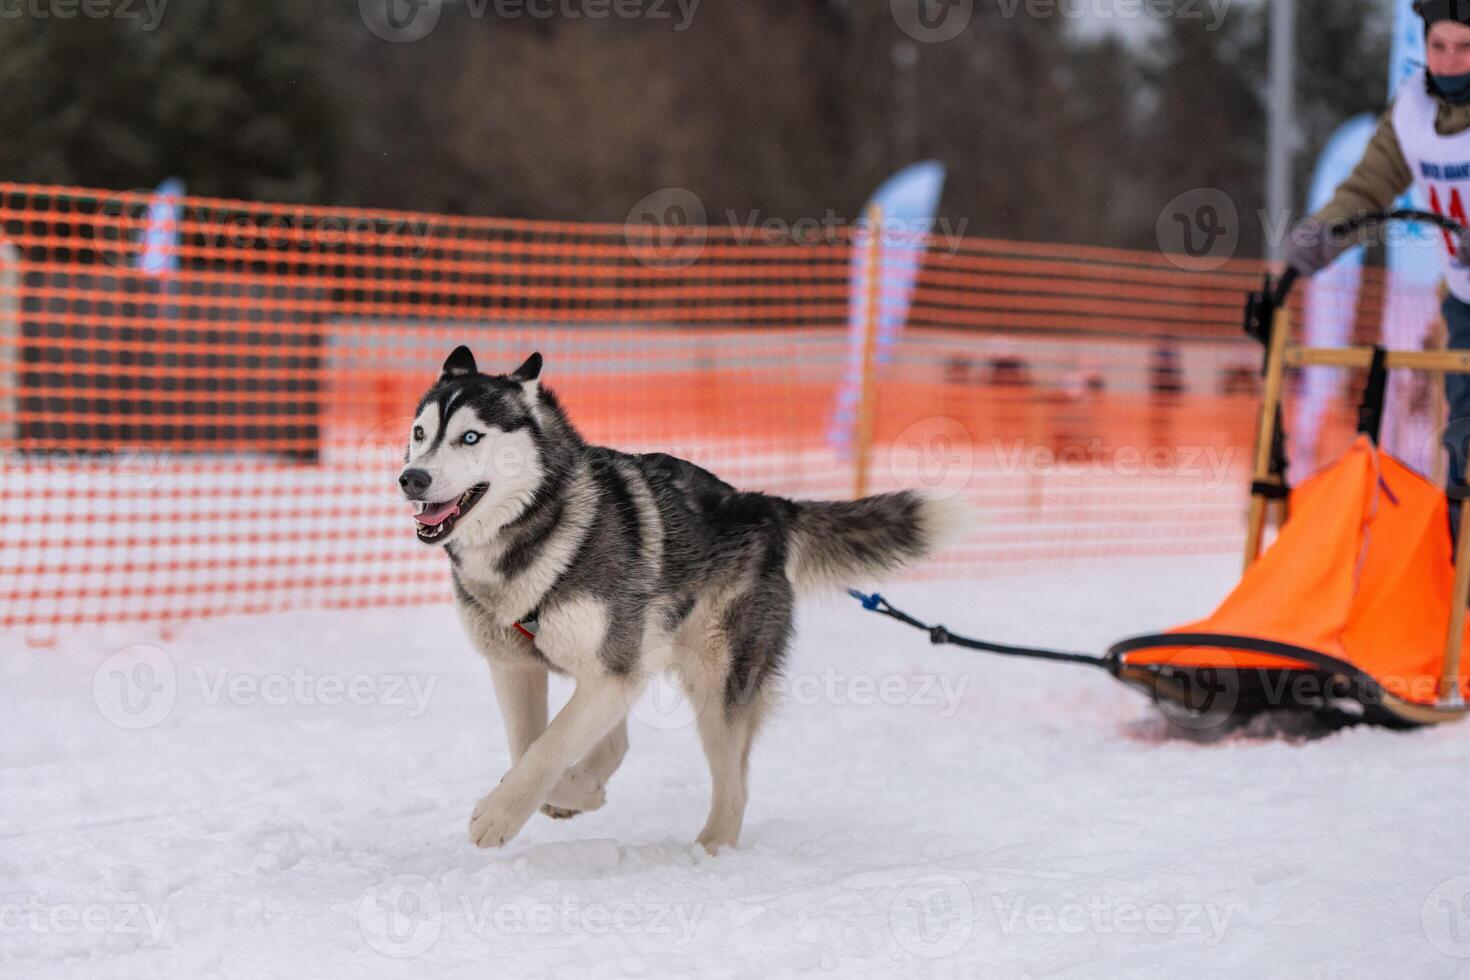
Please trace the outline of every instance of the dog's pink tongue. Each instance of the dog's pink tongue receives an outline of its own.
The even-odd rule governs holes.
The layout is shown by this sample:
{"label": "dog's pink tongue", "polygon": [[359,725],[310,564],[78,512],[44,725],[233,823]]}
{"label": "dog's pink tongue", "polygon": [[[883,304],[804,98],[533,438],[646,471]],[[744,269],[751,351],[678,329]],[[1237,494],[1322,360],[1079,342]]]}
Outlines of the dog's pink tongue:
{"label": "dog's pink tongue", "polygon": [[416,521],[422,524],[433,526],[439,525],[450,517],[459,514],[459,509],[457,501],[452,500],[414,515]]}

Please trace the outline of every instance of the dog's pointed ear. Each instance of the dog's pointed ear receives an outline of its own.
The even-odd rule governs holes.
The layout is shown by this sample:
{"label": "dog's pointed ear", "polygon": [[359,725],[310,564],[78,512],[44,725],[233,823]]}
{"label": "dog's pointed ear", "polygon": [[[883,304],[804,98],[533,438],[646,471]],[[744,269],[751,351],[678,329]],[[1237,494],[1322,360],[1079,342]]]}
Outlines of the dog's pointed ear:
{"label": "dog's pointed ear", "polygon": [[538,386],[539,375],[543,365],[543,357],[539,352],[535,352],[519,367],[510,375],[511,379],[519,383],[524,387],[529,387],[533,388]]}
{"label": "dog's pointed ear", "polygon": [[477,372],[477,368],[473,354],[467,346],[459,345],[449,356],[444,363],[441,375],[440,381],[448,380],[473,374]]}

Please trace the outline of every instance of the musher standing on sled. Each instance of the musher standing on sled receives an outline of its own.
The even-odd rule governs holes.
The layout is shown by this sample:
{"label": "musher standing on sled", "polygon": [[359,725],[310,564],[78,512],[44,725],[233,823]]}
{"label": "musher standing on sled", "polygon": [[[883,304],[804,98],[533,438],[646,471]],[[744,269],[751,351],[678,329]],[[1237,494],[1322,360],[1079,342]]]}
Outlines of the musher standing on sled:
{"label": "musher standing on sled", "polygon": [[[1431,209],[1466,226],[1470,195],[1470,0],[1418,0],[1413,8],[1425,21],[1426,67],[1406,79],[1380,123],[1359,163],[1325,206],[1295,226],[1287,242],[1286,263],[1306,277],[1320,270],[1356,242],[1331,231],[1362,215],[1385,211],[1415,180],[1421,184]],[[1470,235],[1454,241],[1445,233],[1447,292],[1442,305],[1450,349],[1470,349]],[[1470,376],[1446,372],[1444,379],[1449,421],[1444,440],[1450,463],[1447,479],[1452,487],[1465,481],[1465,440],[1470,434]],[[1451,530],[1458,528],[1458,501],[1451,498]]]}

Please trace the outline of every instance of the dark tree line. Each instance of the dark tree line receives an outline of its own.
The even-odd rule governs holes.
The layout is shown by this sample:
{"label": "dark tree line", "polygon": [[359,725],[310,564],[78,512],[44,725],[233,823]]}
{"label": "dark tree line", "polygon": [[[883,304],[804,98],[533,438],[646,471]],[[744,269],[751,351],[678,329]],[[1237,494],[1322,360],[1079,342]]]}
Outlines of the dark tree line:
{"label": "dark tree line", "polygon": [[[1264,173],[1266,12],[1260,4],[1232,3],[1217,21],[1198,0],[1178,0],[1178,14],[1134,29],[1128,44],[1108,35],[1086,39],[1048,5],[978,0],[966,31],[943,43],[917,43],[900,29],[886,0],[703,0],[684,32],[667,20],[496,18],[494,5],[448,1],[433,32],[415,43],[389,44],[366,29],[356,0],[172,0],[154,31],[123,18],[8,18],[0,24],[0,179],[141,188],[178,174],[192,193],[552,219],[621,221],[635,202],[663,186],[687,187],[701,198],[711,219],[856,217],[869,190],[904,162],[934,156],[950,168],[943,214],[968,234],[1154,248],[1155,222],[1164,203],[1192,187],[1219,187],[1250,217],[1262,204]],[[1384,106],[1388,22],[1369,0],[1299,0],[1300,102],[1299,189],[1326,136],[1347,115]],[[1242,225],[1241,254],[1260,254],[1260,223]]]}

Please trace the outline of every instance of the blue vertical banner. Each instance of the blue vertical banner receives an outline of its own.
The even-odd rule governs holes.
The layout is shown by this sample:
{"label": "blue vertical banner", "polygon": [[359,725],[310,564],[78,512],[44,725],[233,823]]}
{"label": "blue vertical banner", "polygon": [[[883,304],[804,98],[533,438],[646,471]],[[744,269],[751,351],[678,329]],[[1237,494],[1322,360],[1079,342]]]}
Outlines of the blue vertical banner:
{"label": "blue vertical banner", "polygon": [[[1421,348],[1440,314],[1433,293],[1442,274],[1442,241],[1440,233],[1429,226],[1403,223],[1392,228],[1386,244],[1387,281],[1385,288],[1381,342],[1389,348]],[[1432,430],[1443,424],[1443,418],[1428,418],[1423,411],[1414,412],[1416,379],[1411,372],[1390,372],[1386,391],[1384,421],[1381,442],[1384,448],[1425,474],[1432,474],[1438,455],[1437,441],[1431,437]],[[1395,0],[1388,84],[1390,103],[1405,83],[1412,84],[1415,74],[1425,65],[1424,22],[1413,10],[1413,0]],[[1416,183],[1393,206],[1427,209],[1427,201]]]}
{"label": "blue vertical banner", "polygon": [[[854,448],[863,383],[864,353],[868,330],[870,273],[877,276],[878,294],[874,361],[879,365],[887,363],[907,317],[946,176],[945,167],[935,160],[911,164],[888,178],[872,196],[864,210],[864,219],[853,232],[850,273],[847,364],[843,383],[839,391],[827,440],[845,456]],[[870,270],[876,234],[876,270]]]}
{"label": "blue vertical banner", "polygon": [[[1340,255],[1334,263],[1305,282],[1303,337],[1310,346],[1339,347],[1350,344],[1361,281],[1365,249],[1358,245]],[[1303,368],[1300,395],[1296,403],[1289,444],[1292,483],[1298,482],[1316,466],[1318,437],[1325,414],[1340,390],[1342,369],[1320,366]],[[1314,213],[1330,200],[1337,186],[1345,180],[1362,157],[1378,123],[1370,113],[1363,113],[1342,124],[1332,135],[1317,162],[1308,194],[1308,213]]]}
{"label": "blue vertical banner", "polygon": [[184,185],[179,178],[171,177],[164,180],[154,192],[149,202],[146,228],[137,265],[143,271],[156,276],[178,270],[179,224],[181,203],[184,195]]}
{"label": "blue vertical banner", "polygon": [[1413,9],[1414,0],[1393,0],[1394,8],[1388,83],[1388,94],[1391,100],[1406,79],[1425,64],[1424,33],[1424,21]]}
{"label": "blue vertical banner", "polygon": [[[1441,276],[1441,258],[1439,252],[1439,232],[1429,227],[1415,224],[1396,228],[1387,245],[1387,263],[1392,279],[1400,278],[1407,283],[1432,286]],[[1394,21],[1387,92],[1391,104],[1399,90],[1417,71],[1425,66],[1424,24],[1422,18],[1413,11],[1413,0],[1394,0]],[[1427,205],[1419,186],[1415,183],[1395,202],[1394,207],[1425,209]],[[1392,322],[1386,314],[1385,325]]]}

